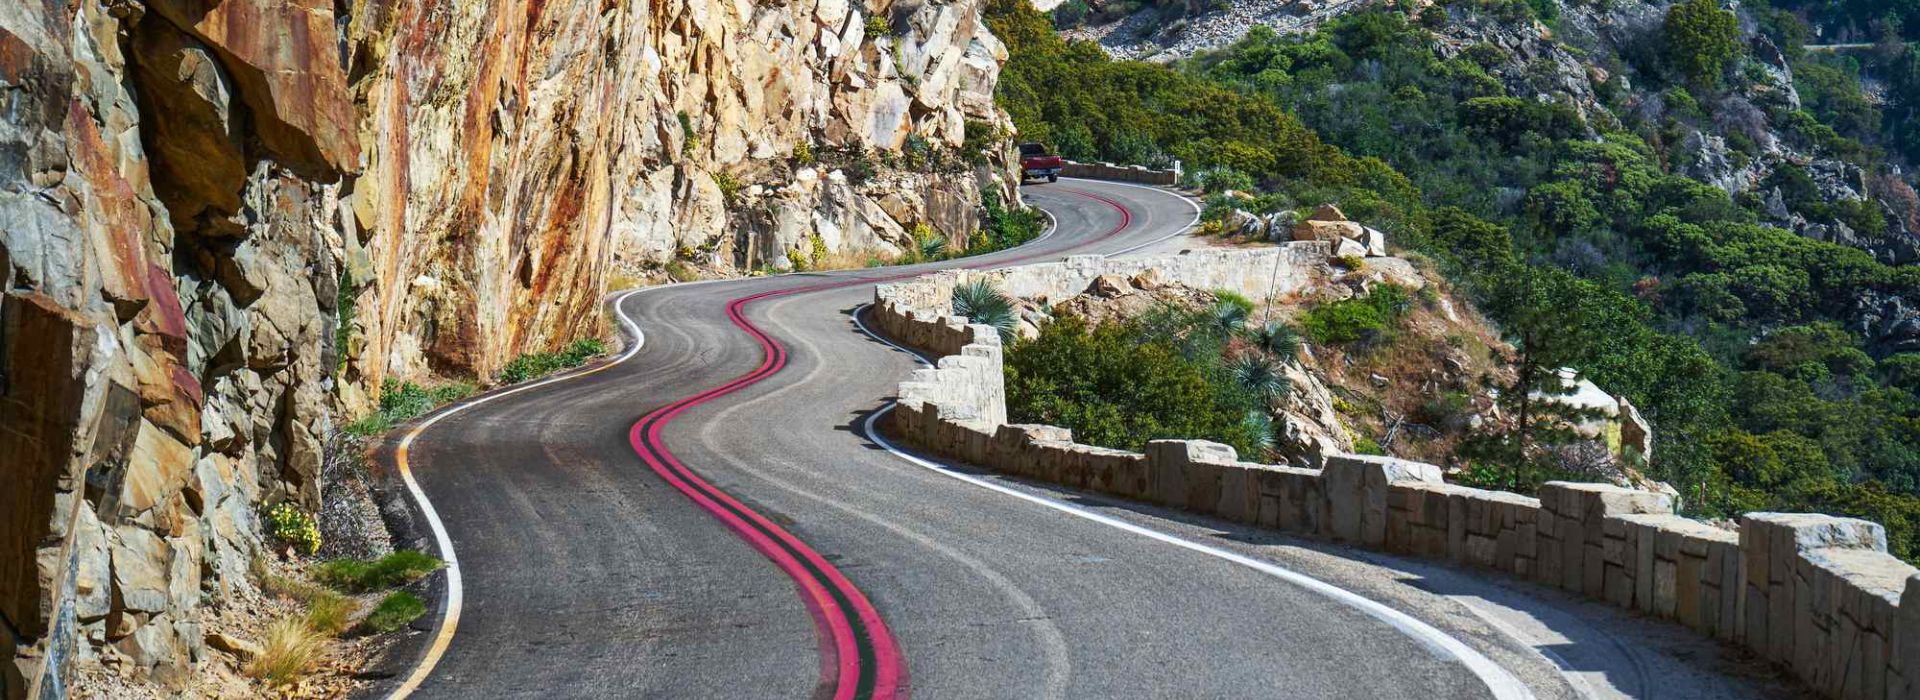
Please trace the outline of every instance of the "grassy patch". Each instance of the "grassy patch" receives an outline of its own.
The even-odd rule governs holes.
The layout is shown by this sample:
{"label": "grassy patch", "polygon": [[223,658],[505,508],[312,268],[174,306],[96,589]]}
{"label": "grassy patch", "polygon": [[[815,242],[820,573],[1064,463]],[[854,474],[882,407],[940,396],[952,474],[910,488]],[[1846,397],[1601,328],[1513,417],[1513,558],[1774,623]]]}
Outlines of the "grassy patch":
{"label": "grassy patch", "polygon": [[369,615],[362,622],[363,627],[373,632],[382,633],[397,631],[425,614],[427,606],[420,598],[407,591],[396,591],[385,596]]}
{"label": "grassy patch", "polygon": [[1320,345],[1329,345],[1376,341],[1391,332],[1408,310],[1410,301],[1405,289],[1392,285],[1379,285],[1370,295],[1323,304],[1312,309],[1302,316],[1299,323],[1302,333]]}
{"label": "grassy patch", "polygon": [[432,556],[412,550],[401,550],[375,560],[337,559],[322,563],[315,570],[315,575],[321,582],[340,590],[350,592],[364,592],[403,585],[419,579],[443,566],[443,562]]}
{"label": "grassy patch", "polygon": [[540,378],[558,371],[583,365],[592,358],[607,353],[607,345],[598,338],[583,338],[575,341],[559,352],[541,352],[524,354],[514,358],[496,375],[500,384],[513,384]]}
{"label": "grassy patch", "polygon": [[388,379],[382,382],[379,404],[375,411],[346,426],[345,430],[350,433],[369,436],[384,433],[394,426],[420,416],[442,405],[463,399],[476,393],[479,388],[473,382],[459,381],[428,386]]}

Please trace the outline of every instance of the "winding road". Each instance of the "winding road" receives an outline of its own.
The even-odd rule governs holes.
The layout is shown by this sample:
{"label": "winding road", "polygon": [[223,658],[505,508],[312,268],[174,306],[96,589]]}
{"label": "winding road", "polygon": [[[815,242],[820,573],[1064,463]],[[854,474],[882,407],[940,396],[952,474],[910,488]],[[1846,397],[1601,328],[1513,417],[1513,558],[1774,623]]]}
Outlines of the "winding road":
{"label": "winding road", "polygon": [[[1146,510],[1121,510],[1082,496],[952,471],[891,452],[864,427],[917,362],[913,356],[862,333],[853,315],[879,281],[957,265],[991,267],[1076,253],[1119,253],[1165,241],[1193,222],[1194,204],[1168,191],[1069,179],[1028,189],[1027,198],[1059,222],[1047,237],[1022,248],[920,268],[884,268],[657,287],[621,296],[614,302],[630,351],[585,373],[493,395],[413,425],[391,453],[438,521],[457,561],[452,601],[444,601],[423,662],[393,697],[1030,698],[1464,698],[1574,695],[1548,660],[1457,611],[1424,614],[1446,633],[1355,604],[1274,563],[1233,560],[1236,543],[1190,544],[1221,533]],[[1502,687],[1491,658],[1525,682]],[[1107,509],[1109,516],[1075,516],[1081,508]]]}

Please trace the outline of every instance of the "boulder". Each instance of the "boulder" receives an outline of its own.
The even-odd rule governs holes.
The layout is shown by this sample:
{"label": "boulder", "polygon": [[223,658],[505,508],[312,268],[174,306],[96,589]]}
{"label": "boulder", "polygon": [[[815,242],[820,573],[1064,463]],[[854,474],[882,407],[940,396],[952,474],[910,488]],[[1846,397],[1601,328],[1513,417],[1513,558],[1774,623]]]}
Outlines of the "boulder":
{"label": "boulder", "polygon": [[1295,225],[1292,231],[1292,239],[1296,241],[1315,241],[1336,242],[1356,239],[1364,235],[1364,228],[1359,224],[1348,221],[1324,221],[1308,220]]}
{"label": "boulder", "polygon": [[1227,230],[1244,234],[1250,228],[1258,225],[1261,221],[1259,217],[1243,209],[1236,208],[1226,217],[1225,224]]}
{"label": "boulder", "polygon": [[1335,257],[1345,258],[1350,257],[1365,257],[1367,253],[1366,247],[1356,241],[1349,239],[1341,239],[1336,245],[1333,253]]}
{"label": "boulder", "polygon": [[1116,274],[1104,274],[1097,277],[1088,286],[1085,293],[1104,298],[1112,298],[1132,293],[1134,289],[1126,278]]}
{"label": "boulder", "polygon": [[1306,217],[1306,221],[1333,222],[1341,222],[1348,221],[1348,217],[1334,204],[1324,204],[1317,207]]}
{"label": "boulder", "polygon": [[1621,435],[1620,444],[1623,453],[1630,449],[1636,452],[1642,460],[1651,460],[1653,448],[1653,438],[1650,425],[1641,415],[1639,411],[1624,397],[1617,397],[1621,418]]}
{"label": "boulder", "polygon": [[1149,268],[1134,275],[1129,281],[1133,287],[1145,291],[1152,291],[1162,288],[1166,284],[1161,273],[1158,268]]}
{"label": "boulder", "polygon": [[1364,227],[1362,237],[1358,240],[1364,244],[1367,257],[1385,257],[1387,253],[1384,234],[1379,230],[1369,227]]}
{"label": "boulder", "polygon": [[262,649],[259,645],[243,637],[216,630],[211,630],[206,633],[205,640],[207,645],[215,649],[229,653],[244,659],[249,659],[261,653]]}

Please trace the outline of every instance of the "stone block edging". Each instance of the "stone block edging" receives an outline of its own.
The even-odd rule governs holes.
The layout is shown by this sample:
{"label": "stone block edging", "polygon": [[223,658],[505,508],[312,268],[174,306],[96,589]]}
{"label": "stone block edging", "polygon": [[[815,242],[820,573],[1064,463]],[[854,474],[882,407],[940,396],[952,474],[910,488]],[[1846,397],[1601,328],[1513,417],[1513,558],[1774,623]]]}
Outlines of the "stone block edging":
{"label": "stone block edging", "polygon": [[[946,313],[953,285],[983,274],[1011,293],[1026,297],[1073,294],[1095,275],[1156,267],[1166,279],[1204,288],[1235,288],[1233,268],[1266,270],[1275,260],[1228,250],[1205,262],[1183,255],[1120,262],[1089,256],[987,272],[945,271],[876,287],[866,324],[897,342],[941,359],[902,382],[890,426],[903,441],[926,452],[1027,478],[1173,507],[1228,520],[1519,577],[1683,625],[1721,641],[1738,645],[1785,668],[1826,698],[1920,700],[1920,570],[1887,553],[1885,529],[1874,522],[1816,514],[1748,513],[1735,532],[1676,515],[1672,495],[1602,484],[1550,482],[1533,497],[1443,483],[1437,466],[1384,457],[1336,454],[1317,470],[1240,461],[1232,447],[1200,440],[1152,440],[1143,454],[1075,443],[1065,427],[1007,423],[1001,341],[995,330]],[[1292,255],[1285,246],[1258,250],[1270,255]],[[1297,261],[1311,265],[1312,250]]]}

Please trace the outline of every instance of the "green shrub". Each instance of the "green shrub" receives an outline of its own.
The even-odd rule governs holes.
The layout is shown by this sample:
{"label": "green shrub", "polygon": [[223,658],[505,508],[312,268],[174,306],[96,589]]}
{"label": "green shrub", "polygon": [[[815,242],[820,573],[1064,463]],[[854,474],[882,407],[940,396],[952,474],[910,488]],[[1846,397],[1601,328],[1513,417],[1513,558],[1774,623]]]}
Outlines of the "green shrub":
{"label": "green shrub", "polygon": [[323,542],[315,518],[310,514],[289,502],[282,502],[270,508],[266,514],[267,533],[275,540],[292,546],[297,550],[310,556],[316,553]]}
{"label": "green shrub", "polygon": [[982,226],[976,237],[971,239],[967,255],[976,255],[1011,248],[1028,242],[1038,237],[1044,228],[1044,218],[1034,209],[1011,209],[1004,206],[998,193],[990,189],[982,193]]}
{"label": "green shrub", "polygon": [[713,172],[712,177],[716,185],[721,192],[724,201],[730,206],[735,205],[740,191],[744,184],[731,174],[726,172]]}
{"label": "green shrub", "polygon": [[425,614],[427,605],[419,598],[408,591],[395,591],[384,597],[361,623],[365,628],[375,633],[385,633],[399,630]]}
{"label": "green shrub", "polygon": [[1686,0],[1670,7],[1665,20],[1664,36],[1669,64],[1696,84],[1711,87],[1719,85],[1726,68],[1742,51],[1738,21],[1733,12],[1722,10],[1716,0]]}
{"label": "green shrub", "polygon": [[1410,299],[1403,288],[1393,285],[1379,285],[1370,295],[1323,304],[1308,311],[1300,319],[1301,330],[1308,338],[1321,345],[1334,345],[1376,340],[1391,331],[1410,306]]}
{"label": "green shrub", "polygon": [[1072,429],[1077,440],[1101,446],[1140,451],[1148,440],[1163,438],[1203,439],[1226,443],[1248,456],[1259,455],[1264,436],[1253,433],[1246,420],[1247,412],[1262,409],[1250,393],[1240,389],[1218,367],[1218,351],[1206,356],[1189,356],[1174,337],[1156,332],[1148,325],[1152,319],[1089,328],[1081,318],[1064,317],[1045,324],[1036,339],[1017,342],[1008,350],[1006,368],[1009,412],[1013,422],[1050,424]]}
{"label": "green shrub", "polygon": [[444,564],[435,557],[413,550],[400,550],[374,560],[349,559],[345,558],[330,560],[315,568],[315,577],[323,583],[345,592],[365,592],[407,584],[441,568]]}

